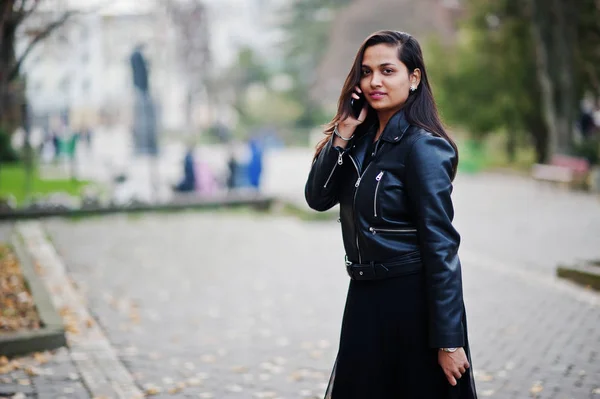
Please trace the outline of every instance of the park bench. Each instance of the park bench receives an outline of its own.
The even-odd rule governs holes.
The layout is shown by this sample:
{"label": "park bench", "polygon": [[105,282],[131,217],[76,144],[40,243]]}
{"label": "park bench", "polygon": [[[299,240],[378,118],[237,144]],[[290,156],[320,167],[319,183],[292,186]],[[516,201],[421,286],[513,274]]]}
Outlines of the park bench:
{"label": "park bench", "polygon": [[534,164],[532,168],[532,177],[537,180],[561,184],[570,187],[584,187],[587,183],[588,178],[590,171],[590,165],[588,161],[583,158],[557,154],[552,157],[549,164]]}

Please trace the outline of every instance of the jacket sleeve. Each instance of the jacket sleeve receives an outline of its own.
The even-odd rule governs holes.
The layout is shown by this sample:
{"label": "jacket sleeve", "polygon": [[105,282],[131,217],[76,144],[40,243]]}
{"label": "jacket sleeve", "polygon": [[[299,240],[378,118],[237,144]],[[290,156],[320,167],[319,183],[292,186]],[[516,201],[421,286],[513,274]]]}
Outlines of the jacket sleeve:
{"label": "jacket sleeve", "polygon": [[456,155],[452,146],[443,138],[426,134],[416,140],[408,156],[406,164],[406,191],[416,220],[422,259],[425,271],[427,292],[429,331],[429,342],[431,348],[456,347],[463,347],[465,343],[463,323],[462,324],[464,310],[462,290],[461,266],[458,254],[460,236],[452,224],[454,213],[451,197],[452,189],[452,164]]}
{"label": "jacket sleeve", "polygon": [[344,150],[340,147],[333,147],[333,138],[331,138],[323,148],[313,163],[305,187],[305,197],[308,204],[312,209],[319,211],[325,211],[336,205],[339,201],[337,188],[338,186],[337,177],[341,168],[340,167],[343,163]]}

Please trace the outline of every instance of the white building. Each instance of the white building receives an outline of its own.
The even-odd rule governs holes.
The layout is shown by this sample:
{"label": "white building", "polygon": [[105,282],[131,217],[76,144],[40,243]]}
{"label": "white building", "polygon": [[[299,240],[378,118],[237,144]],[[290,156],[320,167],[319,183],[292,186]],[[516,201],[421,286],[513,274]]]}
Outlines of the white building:
{"label": "white building", "polygon": [[[145,43],[144,55],[149,63],[151,91],[157,105],[162,128],[169,130],[185,129],[185,111],[186,84],[177,55],[177,31],[160,0],[120,0],[109,2],[102,0],[54,0],[49,11],[60,15],[60,10],[74,7],[86,12],[73,18],[33,50],[22,67],[28,82],[27,93],[34,115],[56,114],[63,110],[69,110],[71,126],[77,127],[82,124],[113,123],[128,125],[131,121],[133,94],[132,76],[129,57],[136,44]],[[277,54],[274,49],[280,36],[276,11],[290,0],[205,0],[210,26],[210,44],[213,73],[218,74],[233,63],[238,49],[243,46],[251,46],[265,57],[276,58]],[[24,29],[19,47],[22,52],[25,42]],[[209,123],[206,119],[195,122],[205,125]],[[29,25],[34,25],[40,21],[31,19]],[[210,92],[204,102],[210,103]]]}

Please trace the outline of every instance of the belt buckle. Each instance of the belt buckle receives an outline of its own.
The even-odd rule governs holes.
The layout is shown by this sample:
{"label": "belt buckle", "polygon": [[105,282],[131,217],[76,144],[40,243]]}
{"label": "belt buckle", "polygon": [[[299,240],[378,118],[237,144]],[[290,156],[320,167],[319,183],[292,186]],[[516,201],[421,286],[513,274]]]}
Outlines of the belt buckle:
{"label": "belt buckle", "polygon": [[344,259],[346,267],[351,266],[349,265],[353,265],[351,264],[353,263],[348,260],[348,256],[346,254]]}

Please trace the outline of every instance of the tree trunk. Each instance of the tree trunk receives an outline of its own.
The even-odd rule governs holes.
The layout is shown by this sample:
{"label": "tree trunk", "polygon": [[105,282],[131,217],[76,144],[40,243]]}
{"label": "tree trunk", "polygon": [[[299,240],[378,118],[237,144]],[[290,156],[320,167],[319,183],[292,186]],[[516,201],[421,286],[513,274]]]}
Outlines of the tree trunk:
{"label": "tree trunk", "polygon": [[510,163],[514,163],[516,159],[516,152],[517,144],[516,139],[517,134],[516,130],[510,128],[507,134],[506,149],[506,151],[508,160]]}
{"label": "tree trunk", "polygon": [[0,46],[0,129],[10,130],[12,127],[8,120],[13,105],[11,99],[14,96],[10,89],[9,73],[16,61],[16,57],[14,47],[15,35],[16,27],[9,22],[11,21],[6,21],[0,34],[2,35],[2,40]]}
{"label": "tree trunk", "polygon": [[10,73],[16,62],[16,57],[14,45],[16,34],[16,26],[10,21],[5,21],[2,32],[0,32],[3,36],[0,45],[0,130],[3,130],[5,134],[11,134],[21,124],[21,105],[25,100],[25,95],[20,77],[15,78],[11,78]]}
{"label": "tree trunk", "polygon": [[574,67],[573,50],[575,37],[573,15],[564,0],[531,0],[532,20],[531,28],[536,57],[537,77],[540,85],[543,114],[547,126],[548,136],[547,144],[548,146],[547,155],[551,157],[554,153],[568,153],[570,146],[573,129],[575,100]]}
{"label": "tree trunk", "polygon": [[536,156],[536,163],[548,163],[550,156],[548,150],[549,148],[548,143],[549,135],[547,126],[540,111],[538,117],[531,117],[526,120],[526,127],[530,134],[534,145]]}
{"label": "tree trunk", "polygon": [[575,117],[574,113],[576,103],[575,94],[576,88],[574,82],[574,53],[573,48],[577,45],[575,41],[576,31],[575,33],[576,21],[572,13],[573,6],[565,4],[565,0],[553,0],[554,5],[553,10],[556,21],[553,25],[553,38],[556,42],[557,57],[556,57],[558,70],[556,80],[559,88],[557,98],[558,102],[557,107],[558,114],[559,132],[558,149],[565,151],[569,151],[573,138],[573,126]]}

